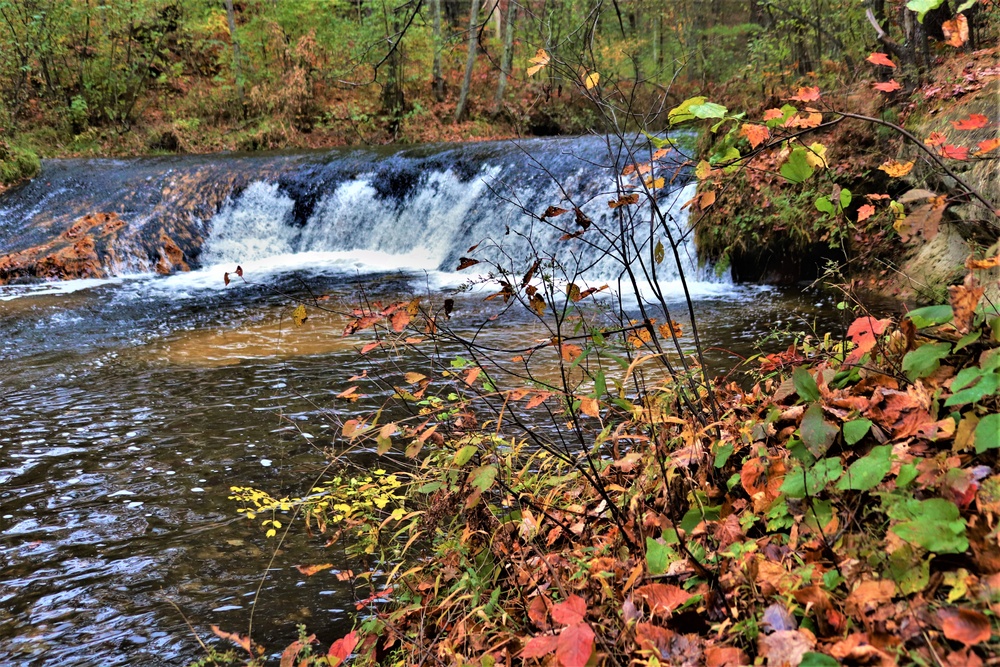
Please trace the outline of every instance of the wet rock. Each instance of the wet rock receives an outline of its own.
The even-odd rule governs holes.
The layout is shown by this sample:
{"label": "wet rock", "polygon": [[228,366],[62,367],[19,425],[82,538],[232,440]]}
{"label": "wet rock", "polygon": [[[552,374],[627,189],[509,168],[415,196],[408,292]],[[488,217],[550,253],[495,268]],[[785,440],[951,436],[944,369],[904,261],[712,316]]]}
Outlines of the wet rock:
{"label": "wet rock", "polygon": [[58,279],[99,278],[107,275],[105,266],[114,264],[117,260],[114,244],[120,230],[127,224],[115,213],[98,213],[79,218],[57,237],[45,243],[31,247],[0,257],[0,283],[4,284],[32,278],[39,279]]}

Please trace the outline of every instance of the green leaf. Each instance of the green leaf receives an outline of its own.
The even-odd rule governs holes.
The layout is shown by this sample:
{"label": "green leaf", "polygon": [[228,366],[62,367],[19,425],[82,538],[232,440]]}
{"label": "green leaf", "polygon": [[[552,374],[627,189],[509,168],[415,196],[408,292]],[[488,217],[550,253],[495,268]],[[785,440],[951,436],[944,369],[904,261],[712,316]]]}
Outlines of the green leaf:
{"label": "green leaf", "polygon": [[705,103],[707,99],[705,96],[696,96],[686,100],[676,107],[668,112],[668,120],[671,125],[679,124],[687,121],[692,120],[696,117],[690,110],[692,106],[701,105]]}
{"label": "green leaf", "polygon": [[657,241],[657,243],[654,249],[654,261],[658,264],[662,263],[664,259],[665,255],[665,250],[663,245],[661,241]]}
{"label": "green leaf", "polygon": [[840,192],[839,198],[840,208],[842,210],[847,208],[850,204],[852,200],[852,194],[850,190],[846,188],[842,188]]}
{"label": "green leaf", "polygon": [[781,166],[780,173],[785,179],[794,184],[796,184],[806,181],[814,172],[814,168],[808,163],[806,149],[799,147],[793,150],[789,156],[788,160]]}
{"label": "green leaf", "polygon": [[815,202],[816,209],[830,215],[835,215],[836,210],[828,196],[820,196]]}
{"label": "green leaf", "polygon": [[948,356],[951,350],[951,346],[948,342],[925,344],[905,355],[902,364],[902,368],[911,381],[931,375],[940,365],[940,360]]}
{"label": "green leaf", "polygon": [[453,464],[460,467],[466,464],[474,456],[477,451],[477,447],[473,445],[468,445],[461,448],[456,454],[453,461]]}
{"label": "green leaf", "polygon": [[839,482],[837,488],[844,491],[848,490],[863,491],[871,489],[879,484],[891,468],[891,445],[875,446],[869,454],[853,462]]}
{"label": "green leaf", "polygon": [[908,312],[905,316],[911,320],[917,329],[921,329],[951,321],[953,317],[953,311],[951,305],[939,305],[919,308]]}
{"label": "green leaf", "polygon": [[811,651],[804,653],[798,667],[840,667],[840,662],[831,656]]}
{"label": "green leaf", "polygon": [[934,553],[962,553],[968,549],[968,542],[965,536],[965,522],[961,519],[958,507],[952,502],[942,498],[933,498],[923,501],[909,501],[905,507],[900,509],[914,516],[913,520],[899,523],[891,527],[892,532],[904,540]]}
{"label": "green leaf", "polygon": [[909,0],[906,5],[906,8],[917,13],[918,22],[923,23],[925,15],[930,11],[937,9],[944,3],[944,0]]}
{"label": "green leaf", "polygon": [[838,428],[824,418],[823,411],[819,404],[813,403],[806,411],[799,428],[802,441],[813,456],[820,457],[828,450],[839,432]]}
{"label": "green leaf", "polygon": [[989,449],[1000,448],[1000,413],[993,413],[982,418],[976,428],[974,435],[975,446],[977,453],[981,453]]}
{"label": "green leaf", "polygon": [[688,107],[688,112],[698,119],[723,118],[729,109],[716,103],[708,102],[701,102],[703,103],[693,104]]}
{"label": "green leaf", "polygon": [[787,473],[780,488],[780,492],[791,498],[803,498],[807,496],[815,496],[825,488],[827,484],[837,480],[843,472],[839,457],[830,457],[819,460],[810,468],[795,468]]}
{"label": "green leaf", "polygon": [[650,537],[646,537],[646,555],[647,567],[651,575],[656,575],[665,573],[668,567],[671,554],[671,550],[668,546],[657,541]]}
{"label": "green leaf", "polygon": [[780,109],[783,115],[780,117],[766,121],[765,124],[768,128],[773,128],[784,124],[792,116],[798,112],[797,108],[789,104],[785,104]]}
{"label": "green leaf", "polygon": [[470,485],[484,493],[488,488],[492,486],[497,475],[497,469],[495,465],[486,465],[475,469],[469,474],[469,481]]}
{"label": "green leaf", "polygon": [[816,401],[820,398],[820,393],[816,382],[806,367],[800,366],[793,369],[793,382],[797,393],[803,400],[811,402]]}
{"label": "green leaf", "polygon": [[845,441],[848,445],[853,445],[860,441],[869,431],[872,425],[870,420],[863,418],[844,423],[842,428]]}
{"label": "green leaf", "polygon": [[966,347],[980,338],[982,334],[982,329],[976,329],[978,330],[972,331],[961,338],[955,346],[954,351],[957,352]]}
{"label": "green leaf", "polygon": [[898,489],[902,489],[906,487],[918,476],[919,472],[915,464],[910,463],[902,465],[896,479],[896,485]]}
{"label": "green leaf", "polygon": [[714,462],[714,466],[717,468],[721,468],[725,466],[734,450],[734,446],[731,442],[721,446],[717,449]]}
{"label": "green leaf", "polygon": [[438,481],[434,482],[430,482],[423,485],[417,489],[417,493],[427,494],[432,493],[438,490],[443,487],[443,482]]}
{"label": "green leaf", "polygon": [[[994,372],[981,376],[980,380],[971,386],[955,393],[945,401],[945,407],[958,406],[977,402],[988,396],[995,394],[1000,386],[1000,374]],[[962,371],[973,370],[978,371],[981,369],[975,368],[969,368]],[[957,383],[959,377],[956,377],[953,386]]]}

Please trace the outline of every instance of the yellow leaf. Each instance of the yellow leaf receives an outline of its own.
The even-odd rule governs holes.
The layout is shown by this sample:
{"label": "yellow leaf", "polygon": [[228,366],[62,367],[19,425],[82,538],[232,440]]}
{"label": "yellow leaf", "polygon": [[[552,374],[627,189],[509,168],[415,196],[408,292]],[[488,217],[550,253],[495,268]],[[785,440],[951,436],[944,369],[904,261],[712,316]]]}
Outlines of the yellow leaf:
{"label": "yellow leaf", "polygon": [[550,58],[544,49],[538,49],[535,56],[528,61],[533,65],[527,69],[527,75],[530,77],[542,69],[550,62]]}
{"label": "yellow leaf", "polygon": [[713,190],[702,192],[700,196],[700,201],[699,205],[701,210],[705,210],[715,203],[716,199],[716,192]]}
{"label": "yellow leaf", "polygon": [[580,402],[581,400],[580,411],[585,415],[597,418],[600,416],[600,409],[598,401],[594,398],[588,397],[581,397]]}
{"label": "yellow leaf", "polygon": [[895,160],[888,160],[877,168],[881,170],[893,178],[899,178],[908,174],[912,169],[914,165],[912,161],[901,163]]}
{"label": "yellow leaf", "polygon": [[704,180],[706,178],[711,174],[712,168],[710,164],[707,161],[703,160],[696,165],[695,172],[696,177],[700,180]]}
{"label": "yellow leaf", "polygon": [[809,150],[804,154],[809,165],[817,169],[823,169],[827,167],[826,154],[827,149],[826,146],[818,143],[814,143],[809,146]]}
{"label": "yellow leaf", "polygon": [[652,189],[659,189],[663,188],[665,184],[665,180],[663,177],[655,178],[649,177],[644,181],[645,187]]}
{"label": "yellow leaf", "polygon": [[296,326],[301,326],[308,318],[306,308],[301,304],[294,309],[292,313],[292,317],[293,321]]}
{"label": "yellow leaf", "polygon": [[598,85],[600,78],[600,74],[596,71],[588,74],[585,79],[584,82],[586,89],[589,90],[593,88]]}

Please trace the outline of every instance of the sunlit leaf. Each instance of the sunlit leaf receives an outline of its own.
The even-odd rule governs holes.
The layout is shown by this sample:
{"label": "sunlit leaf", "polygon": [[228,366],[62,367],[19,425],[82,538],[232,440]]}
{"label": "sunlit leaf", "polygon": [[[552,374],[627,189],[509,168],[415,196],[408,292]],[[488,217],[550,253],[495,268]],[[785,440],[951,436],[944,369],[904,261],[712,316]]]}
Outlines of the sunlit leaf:
{"label": "sunlit leaf", "polygon": [[304,305],[300,304],[294,309],[292,313],[292,317],[293,321],[296,326],[302,326],[304,322],[308,319],[308,315],[306,309]]}
{"label": "sunlit leaf", "polygon": [[528,61],[533,64],[527,68],[527,76],[531,76],[538,72],[550,62],[550,57],[544,49],[538,49],[535,56]]}
{"label": "sunlit leaf", "polygon": [[899,178],[908,174],[912,169],[914,165],[912,161],[901,163],[895,160],[888,160],[877,168],[881,170],[891,177],[894,178]]}
{"label": "sunlit leaf", "polygon": [[600,80],[600,74],[596,71],[588,74],[584,80],[585,89],[589,90],[597,86]]}
{"label": "sunlit leaf", "polygon": [[896,67],[895,63],[891,60],[887,54],[879,52],[874,52],[865,59],[872,64],[880,65],[892,68]]}
{"label": "sunlit leaf", "polygon": [[946,144],[940,148],[940,154],[947,158],[960,161],[964,161],[968,159],[969,151],[968,147],[950,144]]}
{"label": "sunlit leaf", "polygon": [[[741,136],[745,137],[750,144],[752,148],[756,149],[759,145],[768,139],[770,135],[770,131],[766,126],[749,123],[741,125],[740,132]],[[765,114],[765,121],[767,119]]]}
{"label": "sunlit leaf", "polygon": [[1000,145],[1000,138],[993,138],[980,142],[977,146],[978,149],[974,155],[978,157],[997,149]]}
{"label": "sunlit leaf", "polygon": [[707,98],[703,96],[696,96],[683,101],[682,103],[668,112],[668,120],[671,125],[679,124],[697,118],[690,110],[692,106],[700,105],[706,102]]}
{"label": "sunlit leaf", "polygon": [[939,146],[944,144],[947,140],[947,135],[940,132],[931,132],[929,136],[925,139],[923,143],[928,146],[933,147]]}
{"label": "sunlit leaf", "polygon": [[798,101],[807,102],[819,100],[821,96],[820,90],[818,86],[812,87],[800,87],[798,90],[796,95],[790,98],[790,99]]}
{"label": "sunlit leaf", "polygon": [[814,170],[806,156],[807,152],[805,148],[799,147],[793,150],[789,156],[787,161],[781,166],[780,172],[783,177],[790,182],[795,184],[803,182],[813,175]]}

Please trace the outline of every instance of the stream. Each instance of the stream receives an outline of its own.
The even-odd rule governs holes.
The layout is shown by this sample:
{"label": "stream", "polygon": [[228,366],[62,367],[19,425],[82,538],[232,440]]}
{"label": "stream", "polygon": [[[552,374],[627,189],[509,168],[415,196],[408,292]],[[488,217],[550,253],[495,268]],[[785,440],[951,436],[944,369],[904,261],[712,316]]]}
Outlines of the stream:
{"label": "stream", "polygon": [[[254,639],[275,656],[294,639],[300,622],[327,644],[351,629],[361,593],[336,575],[352,566],[339,549],[293,528],[277,553],[258,525],[238,517],[229,486],[257,486],[275,494],[304,494],[329,461],[328,453],[342,451],[338,423],[380,405],[387,396],[371,389],[368,397],[352,404],[335,398],[368,364],[357,350],[371,337],[344,337],[345,313],[360,302],[390,303],[418,295],[430,305],[454,298],[451,326],[501,344],[545,338],[524,307],[491,322],[499,307],[481,285],[461,289],[477,272],[455,268],[475,245],[486,260],[523,268],[529,242],[559,251],[580,285],[616,284],[615,264],[582,240],[559,241],[573,223],[572,211],[548,226],[519,212],[515,202],[537,213],[571,195],[598,230],[613,225],[614,179],[597,166],[622,160],[614,147],[598,136],[494,143],[274,154],[47,161],[37,179],[0,197],[0,255],[23,252],[58,236],[84,214],[113,212],[127,225],[99,240],[89,275],[70,280],[40,282],[22,274],[0,291],[0,665],[184,665],[204,655],[195,634],[207,641],[211,625],[243,634],[254,606]],[[708,362],[718,372],[755,351],[754,342],[776,329],[834,331],[843,326],[832,296],[811,290],[738,286],[697,264],[682,205],[694,192],[682,175],[667,191],[682,267],[665,260],[658,277],[674,318],[689,328],[679,271],[687,277]],[[191,270],[158,276],[165,236],[171,238]],[[320,294],[333,314],[314,308],[301,328],[290,321],[296,298],[313,304]],[[361,469],[377,465],[374,452],[360,450],[347,455]],[[335,566],[306,578],[294,566],[323,562]],[[238,263],[248,283],[234,276]]]}

